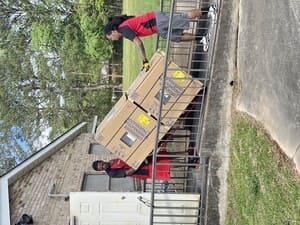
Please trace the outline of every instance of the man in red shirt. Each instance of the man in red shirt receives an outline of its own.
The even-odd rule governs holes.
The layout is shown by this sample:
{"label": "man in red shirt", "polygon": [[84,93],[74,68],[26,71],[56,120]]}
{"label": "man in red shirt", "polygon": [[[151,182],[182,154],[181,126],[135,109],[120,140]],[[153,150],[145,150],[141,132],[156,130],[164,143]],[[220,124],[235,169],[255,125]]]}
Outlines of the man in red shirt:
{"label": "man in red shirt", "polygon": [[[153,170],[151,161],[150,159],[148,164],[143,163],[137,170],[131,167],[119,158],[115,158],[117,159],[113,159],[108,162],[102,161],[103,160],[98,160],[93,162],[92,166],[94,170],[99,171],[105,170],[108,176],[115,178],[123,178],[129,176],[135,178],[144,180],[153,178],[152,177],[152,172]],[[156,179],[161,180],[169,180],[170,178],[170,159],[166,157],[158,157],[157,160],[156,170],[156,176],[155,174]]]}
{"label": "man in red shirt", "polygon": [[[167,38],[168,31],[169,25],[169,14],[164,12],[156,11],[152,11],[139,16],[127,16],[127,15],[111,17],[108,22],[104,29],[105,37],[111,40],[116,41],[123,37],[128,39],[135,43],[139,50],[141,58],[143,62],[143,68],[147,71],[150,67],[146,55],[143,43],[140,38],[141,37],[148,36],[156,33],[159,37]],[[213,19],[215,18],[217,9],[216,5],[209,6],[211,7],[200,9],[194,9],[187,12],[181,13],[176,13],[173,15],[172,22],[171,40],[175,42],[195,41],[199,41],[199,43],[203,44],[203,50],[208,51],[209,34],[202,37],[198,37],[191,33],[184,32],[184,30],[188,30],[189,26],[190,20],[205,15]]]}

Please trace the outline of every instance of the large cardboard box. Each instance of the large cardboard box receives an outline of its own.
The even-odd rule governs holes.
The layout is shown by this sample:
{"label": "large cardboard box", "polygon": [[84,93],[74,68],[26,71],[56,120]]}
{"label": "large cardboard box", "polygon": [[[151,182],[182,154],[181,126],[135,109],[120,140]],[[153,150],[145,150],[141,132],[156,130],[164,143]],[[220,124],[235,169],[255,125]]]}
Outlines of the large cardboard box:
{"label": "large cardboard box", "polygon": [[[97,142],[105,147],[117,157],[118,157],[134,168],[138,168],[139,166],[154,148],[154,143],[156,135],[157,120],[152,117],[124,96],[119,100],[100,124],[97,129],[95,139]],[[161,130],[159,138],[162,138],[168,129],[161,126]]]}
{"label": "large cardboard box", "polygon": [[[165,81],[165,85],[162,109],[161,118],[161,122],[169,128],[171,128],[190,103],[203,87],[203,84],[199,81],[193,79],[190,75],[186,73],[173,62],[169,62],[168,65]],[[161,95],[161,89],[163,78],[164,67],[165,61],[165,57],[163,53],[158,51],[154,55],[150,62],[151,63],[151,70],[147,73],[141,73],[130,87],[128,91],[128,97],[138,105],[158,120]]]}
{"label": "large cardboard box", "polygon": [[[134,168],[138,168],[139,166],[152,151],[154,147],[157,130],[161,91],[162,75],[164,70],[165,56],[162,52],[157,51],[150,61],[151,67],[148,72],[142,71],[130,87],[127,96],[122,96],[121,98],[111,110],[97,128],[95,138],[97,142],[105,147],[117,157],[122,159]],[[159,140],[163,137],[173,125],[202,88],[202,83],[194,79],[175,64],[172,62],[168,62],[168,67],[167,71],[163,101],[159,136]]]}
{"label": "large cardboard box", "polygon": [[[149,62],[151,66],[149,70],[149,71],[146,72],[142,70],[138,75],[134,81],[129,87],[127,92],[130,99],[133,100],[139,97],[138,96],[137,90],[139,90],[141,85],[146,80],[144,79],[148,79],[150,82],[148,87],[147,89],[148,91],[150,87],[152,87],[157,77],[156,77],[158,73],[156,71],[160,70],[162,71],[165,62],[164,61],[165,57],[164,53],[159,50],[157,51],[156,51]],[[153,79],[149,79],[149,77],[151,78]]]}
{"label": "large cardboard box", "polygon": [[[139,165],[143,162],[146,157],[150,155],[154,149],[155,145],[155,141],[157,132],[157,127],[155,127],[148,137],[144,139],[144,140],[136,149],[130,156],[128,159],[126,159],[127,164],[132,166],[134,168],[138,168]],[[160,141],[168,131],[168,128],[165,126],[161,125],[160,128],[159,135],[158,137]],[[143,159],[142,161],[140,160]]]}

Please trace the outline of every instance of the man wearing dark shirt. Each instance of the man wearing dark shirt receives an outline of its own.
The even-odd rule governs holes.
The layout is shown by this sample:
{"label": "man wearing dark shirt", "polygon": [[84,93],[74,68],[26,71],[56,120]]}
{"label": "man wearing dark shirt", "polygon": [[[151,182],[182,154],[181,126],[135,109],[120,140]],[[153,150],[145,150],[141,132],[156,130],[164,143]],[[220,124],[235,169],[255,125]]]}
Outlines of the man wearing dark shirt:
{"label": "man wearing dark shirt", "polygon": [[[146,69],[146,72],[150,67],[146,55],[143,43],[140,38],[141,37],[148,36],[156,33],[159,37],[167,38],[169,25],[169,14],[159,11],[152,11],[139,16],[127,16],[127,15],[111,17],[109,18],[109,22],[105,25],[104,31],[106,38],[115,41],[119,40],[121,37],[125,37],[135,43],[139,50],[141,58],[143,62],[143,69]],[[208,51],[209,34],[202,37],[195,36],[194,34],[186,32],[184,31],[189,29],[190,20],[197,18],[203,15],[206,15],[214,20],[216,16],[217,6],[215,5],[209,6],[211,7],[200,9],[194,9],[187,12],[179,13],[175,13],[173,16],[172,22],[171,40],[175,42],[195,41],[199,41],[199,43],[203,44],[203,50]]]}
{"label": "man wearing dark shirt", "polygon": [[134,41],[135,36],[139,37],[142,37],[151,35],[157,32],[158,30],[156,23],[156,19],[154,11],[148,13],[128,19],[123,22],[119,25],[118,29],[122,36],[132,41]]}
{"label": "man wearing dark shirt", "polygon": [[[135,178],[141,179],[143,180],[152,178],[152,163],[150,162],[147,164],[143,163],[137,170],[131,167],[119,158],[115,158],[117,159],[112,159],[111,161],[107,162],[100,160],[98,160],[93,162],[92,166],[94,170],[99,171],[105,170],[108,176],[115,178],[123,178],[129,176]],[[170,180],[170,161],[168,158],[164,157],[160,157],[156,159],[160,164],[156,166],[156,179]]]}

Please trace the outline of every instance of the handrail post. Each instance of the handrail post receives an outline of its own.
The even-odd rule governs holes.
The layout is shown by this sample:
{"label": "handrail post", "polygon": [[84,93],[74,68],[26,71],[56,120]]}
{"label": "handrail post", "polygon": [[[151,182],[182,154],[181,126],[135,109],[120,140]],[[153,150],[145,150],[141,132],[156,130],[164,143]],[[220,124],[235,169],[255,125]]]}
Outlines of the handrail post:
{"label": "handrail post", "polygon": [[153,224],[154,204],[155,181],[156,179],[156,162],[158,147],[159,139],[159,135],[161,119],[163,100],[165,85],[166,78],[168,65],[168,61],[170,44],[170,40],[172,29],[173,18],[175,5],[175,0],[172,0],[171,5],[170,17],[169,22],[169,27],[167,37],[166,47],[165,54],[165,58],[163,76],[161,90],[160,102],[158,115],[157,126],[157,131],[156,133],[155,144],[152,159],[153,168],[152,175],[152,181],[150,205],[151,205],[150,214],[150,220],[149,224],[151,225]]}

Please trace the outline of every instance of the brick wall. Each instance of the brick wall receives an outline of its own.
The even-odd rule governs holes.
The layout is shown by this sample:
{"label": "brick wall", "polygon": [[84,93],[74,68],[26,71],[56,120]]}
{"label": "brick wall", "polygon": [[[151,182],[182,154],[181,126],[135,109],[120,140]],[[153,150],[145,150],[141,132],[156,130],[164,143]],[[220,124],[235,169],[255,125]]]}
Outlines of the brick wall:
{"label": "brick wall", "polygon": [[91,167],[92,162],[97,159],[103,159],[105,160],[113,157],[110,155],[92,155],[88,154],[90,144],[94,142],[90,134],[81,134],[72,142],[68,144],[47,159],[38,166],[9,186],[10,200],[11,224],[15,224],[24,213],[32,215],[35,225],[69,225],[69,201],[66,201],[62,198],[49,198],[48,194],[53,183],[56,183],[55,193],[66,193],[80,191],[85,171],[86,172],[94,173]]}

